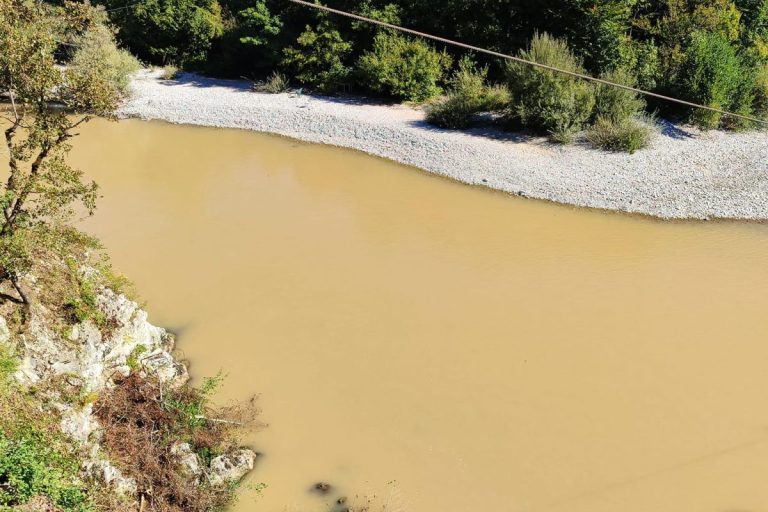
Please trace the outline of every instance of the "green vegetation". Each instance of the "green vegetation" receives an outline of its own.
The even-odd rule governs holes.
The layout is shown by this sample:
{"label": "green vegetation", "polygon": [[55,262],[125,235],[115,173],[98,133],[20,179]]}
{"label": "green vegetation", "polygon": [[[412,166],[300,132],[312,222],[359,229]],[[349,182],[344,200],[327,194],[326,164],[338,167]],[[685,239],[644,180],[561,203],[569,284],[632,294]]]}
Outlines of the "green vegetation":
{"label": "green vegetation", "polygon": [[365,84],[373,91],[398,99],[416,102],[422,102],[439,94],[443,91],[439,85],[442,81],[451,64],[451,58],[445,53],[438,52],[423,40],[406,37],[390,31],[382,31],[375,36],[372,50],[362,55],[358,63],[359,72]]}
{"label": "green vegetation", "polygon": [[15,510],[19,506],[33,502],[47,504],[52,508],[39,510],[61,510],[65,512],[84,512],[95,511],[92,498],[99,492],[80,478],[79,461],[70,443],[59,431],[55,414],[48,410],[45,402],[16,385],[11,376],[19,361],[8,345],[0,345],[0,483],[0,511]]}
{"label": "green vegetation", "polygon": [[450,82],[450,88],[447,96],[429,108],[427,118],[428,122],[444,128],[455,129],[465,128],[471,124],[472,116],[479,112],[497,111],[505,108],[511,101],[511,96],[505,85],[488,86],[486,82],[489,70],[488,66],[478,69],[471,57],[465,56],[461,60]]}
{"label": "green vegetation", "polygon": [[[681,69],[681,92],[685,99],[725,110],[738,110],[747,114],[751,113],[751,99],[743,98],[744,89],[750,86],[747,81],[752,80],[752,73],[748,73],[736,51],[724,33],[695,33],[686,52],[686,58]],[[722,116],[715,112],[699,110],[694,113],[694,120],[704,128],[713,128],[719,126]]]}
{"label": "green vegetation", "polygon": [[121,38],[126,41],[130,41],[130,49],[143,60],[161,65],[172,64],[187,66],[204,61],[214,41],[225,33],[221,6],[217,0],[145,0],[128,9],[123,0],[108,0],[102,3],[111,11],[112,20],[119,26]]}
{"label": "green vegetation", "polygon": [[[549,134],[552,139],[559,142],[569,142],[577,131],[581,130],[592,115],[595,102],[594,88],[586,82],[543,69],[512,62],[508,67],[508,81],[514,100],[510,106],[509,115],[523,125]],[[585,73],[581,60],[572,53],[564,41],[553,38],[547,34],[536,34],[530,44],[529,48],[520,52],[522,58],[576,73]]]}
{"label": "green vegetation", "polygon": [[79,465],[78,460],[74,457],[66,455],[52,446],[50,437],[44,432],[27,427],[8,436],[0,429],[0,479],[4,484],[0,489],[0,510],[7,510],[17,505],[25,504],[35,497],[43,496],[49,499],[52,504],[67,512],[83,512],[90,510],[84,484],[78,479]]}
{"label": "green vegetation", "polygon": [[[84,4],[68,3],[63,7],[39,5],[22,0],[0,0],[0,67],[0,90],[10,98],[10,112],[3,116],[7,124],[5,139],[9,155],[7,180],[0,184],[0,209],[4,214],[0,219],[0,284],[9,280],[15,289],[19,301],[29,306],[32,299],[21,281],[30,270],[35,259],[43,253],[66,253],[68,244],[78,238],[66,224],[78,202],[90,213],[95,207],[97,185],[83,181],[82,173],[68,164],[65,159],[74,130],[93,116],[112,117],[128,83],[127,74],[137,66],[131,57],[116,48],[111,31],[104,26],[104,12]],[[69,64],[65,69],[59,68],[62,63]],[[55,104],[63,106],[55,109],[49,107]]]}
{"label": "green vegetation", "polygon": [[587,140],[594,146],[609,151],[620,151],[633,153],[647,146],[650,142],[654,130],[647,124],[631,118],[616,120],[605,117],[598,117],[594,124],[587,129]]}
{"label": "green vegetation", "polygon": [[179,68],[172,64],[167,64],[162,67],[162,71],[161,78],[164,80],[173,80],[177,78],[180,72]]}
{"label": "green vegetation", "polygon": [[333,28],[331,24],[323,20],[316,28],[307,25],[304,32],[297,38],[296,45],[285,49],[283,63],[287,67],[294,70],[296,80],[300,83],[309,86],[315,87],[323,92],[330,93],[335,92],[344,85],[352,69],[344,64],[344,58],[352,51],[352,45],[343,39],[339,31]]}
{"label": "green vegetation", "polygon": [[[259,91],[281,92],[289,82],[326,93],[342,92],[373,93],[390,99],[430,103],[430,121],[444,128],[465,128],[478,110],[505,110],[513,126],[547,134],[554,140],[567,141],[601,118],[628,133],[629,119],[648,112],[709,128],[744,129],[750,124],[650,98],[647,106],[634,96],[540,69],[514,64],[505,67],[500,61],[482,55],[471,70],[463,63],[464,52],[456,48],[439,46],[389,30],[303,8],[281,0],[139,0],[127,7],[119,0],[99,0],[108,7],[122,43],[146,62],[158,65],[172,64],[226,77],[253,77]],[[446,0],[437,8],[432,0],[335,0],[326,4],[390,23],[401,23],[418,30],[620,82],[747,115],[768,116],[768,0],[597,0],[554,0],[546,2],[519,0]],[[471,77],[472,83],[457,83],[458,76]]]}

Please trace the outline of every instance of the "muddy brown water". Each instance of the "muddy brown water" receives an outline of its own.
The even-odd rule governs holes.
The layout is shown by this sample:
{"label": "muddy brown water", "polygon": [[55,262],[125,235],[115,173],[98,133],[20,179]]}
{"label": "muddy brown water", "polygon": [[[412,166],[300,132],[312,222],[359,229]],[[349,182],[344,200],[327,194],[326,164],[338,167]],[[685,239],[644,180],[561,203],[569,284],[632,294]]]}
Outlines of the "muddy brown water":
{"label": "muddy brown water", "polygon": [[[247,489],[235,511],[319,511],[340,495],[377,496],[375,510],[427,512],[466,511],[577,512],[756,512],[768,510],[768,264],[768,225],[740,223],[668,223],[525,200],[462,185],[358,153],[253,133],[131,121],[112,123],[97,121],[85,127],[72,159],[102,184],[104,197],[97,215],[84,225],[104,240],[117,266],[136,282],[155,323],[175,329],[196,378],[226,371],[221,400],[243,399],[257,392],[266,427],[251,438],[263,455],[249,483],[266,482],[262,495]],[[335,489],[323,498],[307,491],[317,481],[329,481]]]}

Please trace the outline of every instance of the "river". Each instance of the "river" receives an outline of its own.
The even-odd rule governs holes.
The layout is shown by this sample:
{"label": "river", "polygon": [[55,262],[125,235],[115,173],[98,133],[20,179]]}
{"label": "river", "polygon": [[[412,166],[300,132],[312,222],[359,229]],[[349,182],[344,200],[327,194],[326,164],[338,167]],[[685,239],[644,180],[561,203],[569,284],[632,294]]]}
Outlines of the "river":
{"label": "river", "polygon": [[[136,283],[154,322],[175,331],[195,378],[226,372],[221,401],[243,400],[257,393],[264,426],[250,440],[262,455],[249,483],[266,482],[265,491],[245,490],[236,512],[322,512],[342,494],[358,505],[373,500],[372,512],[504,512],[760,512],[768,502],[768,317],[766,313],[768,225],[716,222],[668,222],[554,205],[467,186],[355,152],[242,131],[179,126],[133,120],[89,123],[76,141],[71,159],[101,184],[103,196],[97,214],[83,226],[102,238],[116,265]],[[319,480],[333,485],[326,497],[308,491]]]}

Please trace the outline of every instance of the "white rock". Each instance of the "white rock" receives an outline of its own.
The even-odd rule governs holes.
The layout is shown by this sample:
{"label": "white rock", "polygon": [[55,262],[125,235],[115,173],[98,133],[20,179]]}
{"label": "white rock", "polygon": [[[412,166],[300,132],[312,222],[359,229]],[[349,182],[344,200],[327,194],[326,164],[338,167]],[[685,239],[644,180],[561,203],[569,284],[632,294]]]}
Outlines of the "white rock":
{"label": "white rock", "polygon": [[89,404],[81,408],[65,407],[61,413],[60,427],[63,433],[75,440],[85,445],[89,442],[92,433],[99,428],[98,420],[92,415],[93,409],[93,405]]}
{"label": "white rock", "polygon": [[10,331],[4,318],[4,317],[0,316],[0,343],[7,343],[10,339]]}
{"label": "white rock", "polygon": [[90,476],[107,485],[120,495],[131,497],[136,495],[138,488],[135,480],[129,477],[124,476],[120,470],[116,468],[108,461],[101,459],[89,460],[84,465],[84,469]]}
{"label": "white rock", "polygon": [[180,443],[176,442],[171,449],[171,454],[177,457],[179,463],[186,474],[194,476],[198,476],[202,473],[202,469],[200,457],[193,451],[189,443]]}
{"label": "white rock", "polygon": [[249,472],[253,469],[256,457],[256,455],[252,450],[246,449],[240,449],[228,454],[222,455],[215,458],[211,461],[209,479],[212,485],[219,485],[226,482],[238,482]]}

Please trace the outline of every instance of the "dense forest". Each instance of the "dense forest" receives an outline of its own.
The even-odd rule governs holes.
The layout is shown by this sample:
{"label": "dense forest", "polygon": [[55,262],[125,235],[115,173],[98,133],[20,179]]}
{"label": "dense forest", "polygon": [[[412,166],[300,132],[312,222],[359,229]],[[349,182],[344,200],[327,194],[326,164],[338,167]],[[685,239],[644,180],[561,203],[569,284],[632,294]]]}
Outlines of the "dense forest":
{"label": "dense forest", "polygon": [[[599,90],[539,71],[507,66],[497,60],[475,62],[454,48],[437,47],[418,39],[280,0],[102,0],[119,32],[119,40],[145,62],[199,70],[215,76],[261,78],[272,76],[272,87],[282,88],[286,81],[326,93],[341,91],[380,96],[422,103],[448,91],[449,95],[431,118],[435,123],[448,127],[462,127],[475,109],[505,106],[510,122],[553,133],[555,139],[569,139],[572,132],[602,117],[603,124],[623,124],[622,117],[638,105],[636,97],[600,97]],[[444,0],[328,0],[328,6],[502,52],[526,55],[539,61],[602,76],[682,99],[744,114],[764,115],[768,107],[768,0]],[[745,122],[704,111],[690,112],[656,101],[643,109],[669,117],[683,116],[706,128],[745,128]],[[601,104],[621,102],[618,112],[600,112]]]}

